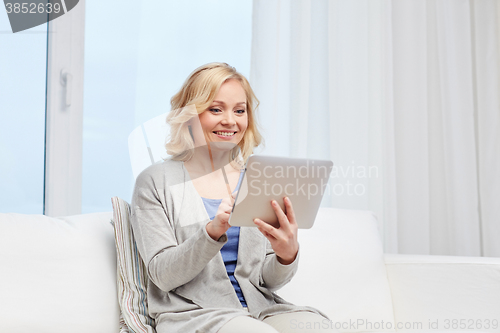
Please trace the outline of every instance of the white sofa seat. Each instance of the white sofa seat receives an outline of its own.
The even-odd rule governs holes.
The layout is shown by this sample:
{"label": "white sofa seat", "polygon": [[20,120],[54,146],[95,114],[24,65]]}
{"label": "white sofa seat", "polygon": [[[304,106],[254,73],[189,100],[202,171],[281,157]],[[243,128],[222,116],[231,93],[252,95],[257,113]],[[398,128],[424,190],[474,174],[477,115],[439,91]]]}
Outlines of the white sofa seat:
{"label": "white sofa seat", "polygon": [[407,329],[412,330],[413,323],[421,323],[419,330],[456,330],[499,331],[500,325],[500,258],[444,256],[385,254],[385,261],[392,298],[395,320],[399,323],[412,323]]}
{"label": "white sofa seat", "polygon": [[[348,325],[339,328],[340,332],[359,331],[405,331],[394,326],[398,323],[422,321],[422,328],[414,327],[407,331],[434,332],[445,330],[443,319],[471,320],[500,319],[500,258],[486,258],[384,255],[378,234],[376,218],[369,212],[322,208],[318,214],[316,224],[311,230],[299,230],[301,253],[299,271],[294,279],[278,293],[286,299],[299,304],[314,306],[328,314],[334,323],[343,323],[349,320],[365,320],[364,325]],[[58,218],[51,218],[40,215],[0,214],[0,298],[0,332],[17,333],[106,333],[119,332],[119,311],[116,280],[116,256],[112,226],[109,222],[112,216],[110,212]],[[392,328],[367,326],[383,320],[391,322]],[[499,328],[482,329],[474,323],[473,330],[500,332]],[[437,318],[440,325],[437,329],[426,325]],[[457,326],[446,331],[467,331]]]}
{"label": "white sofa seat", "polygon": [[96,213],[60,218],[52,218],[41,215],[0,214],[0,263],[0,333],[110,333],[119,331],[119,308],[117,300],[116,279],[116,254],[113,229],[109,222],[112,217],[112,213]]}

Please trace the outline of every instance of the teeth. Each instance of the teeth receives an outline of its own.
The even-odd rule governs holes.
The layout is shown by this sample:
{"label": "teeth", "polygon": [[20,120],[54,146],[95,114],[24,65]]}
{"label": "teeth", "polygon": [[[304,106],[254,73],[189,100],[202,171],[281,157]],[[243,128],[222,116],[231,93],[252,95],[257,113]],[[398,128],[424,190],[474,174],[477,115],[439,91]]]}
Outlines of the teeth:
{"label": "teeth", "polygon": [[216,132],[216,134],[224,136],[231,136],[235,133],[233,132]]}

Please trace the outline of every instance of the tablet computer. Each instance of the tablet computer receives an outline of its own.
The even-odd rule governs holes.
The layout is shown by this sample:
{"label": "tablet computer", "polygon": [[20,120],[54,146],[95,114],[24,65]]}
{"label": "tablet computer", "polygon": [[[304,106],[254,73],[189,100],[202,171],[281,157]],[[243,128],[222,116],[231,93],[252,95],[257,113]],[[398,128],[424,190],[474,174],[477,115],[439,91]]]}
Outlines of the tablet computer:
{"label": "tablet computer", "polygon": [[253,221],[256,217],[279,229],[279,222],[271,205],[271,200],[275,199],[286,214],[283,198],[286,196],[290,198],[299,228],[306,229],[311,228],[315,219],[333,167],[333,162],[328,160],[303,159],[256,155],[251,155],[246,164],[242,181],[233,206],[229,221],[231,226],[256,226]]}

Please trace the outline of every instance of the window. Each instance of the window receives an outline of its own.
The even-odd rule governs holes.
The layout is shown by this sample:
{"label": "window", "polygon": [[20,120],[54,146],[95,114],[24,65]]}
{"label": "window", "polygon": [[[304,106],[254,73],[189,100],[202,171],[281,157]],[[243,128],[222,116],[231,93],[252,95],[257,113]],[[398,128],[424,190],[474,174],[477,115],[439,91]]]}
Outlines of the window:
{"label": "window", "polygon": [[185,2],[156,1],[121,1],[119,6],[114,2],[86,2],[85,43],[85,76],[84,91],[82,212],[111,211],[110,199],[113,195],[130,201],[134,183],[128,153],[127,140],[133,129],[149,119],[169,111],[171,95],[175,94],[191,71],[203,64],[210,62],[227,62],[248,77],[250,70],[252,1],[248,0],[242,1],[207,1],[201,0]]}
{"label": "window", "polygon": [[[0,111],[4,120],[0,125],[0,182],[2,190],[0,201],[0,212],[39,213],[55,216],[111,210],[110,198],[116,195],[130,201],[134,182],[128,154],[127,139],[133,129],[149,119],[169,111],[169,101],[191,71],[203,64],[216,61],[229,63],[248,77],[250,72],[252,0],[184,1],[120,1],[96,2],[80,1],[74,9],[47,24],[12,34],[5,11],[0,11]],[[71,84],[66,83],[65,78],[70,78]]]}
{"label": "window", "polygon": [[0,213],[12,212],[19,213],[43,213],[44,195],[44,163],[45,141],[45,108],[47,45],[47,24],[42,25],[13,35],[5,9],[0,11],[0,114],[2,119],[0,126]]}

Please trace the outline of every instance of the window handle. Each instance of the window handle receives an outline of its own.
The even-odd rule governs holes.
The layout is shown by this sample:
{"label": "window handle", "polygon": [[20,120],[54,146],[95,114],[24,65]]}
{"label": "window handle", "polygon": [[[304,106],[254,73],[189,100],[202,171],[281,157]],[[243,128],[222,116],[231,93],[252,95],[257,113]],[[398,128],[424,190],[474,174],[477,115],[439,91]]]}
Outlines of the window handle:
{"label": "window handle", "polygon": [[72,78],[73,80],[72,74],[70,74],[67,70],[63,68],[61,71],[60,77],[60,81],[62,86],[65,87],[65,107],[67,107],[71,106],[72,98],[71,99],[72,93]]}

